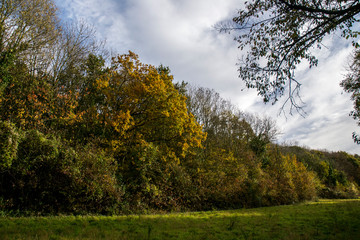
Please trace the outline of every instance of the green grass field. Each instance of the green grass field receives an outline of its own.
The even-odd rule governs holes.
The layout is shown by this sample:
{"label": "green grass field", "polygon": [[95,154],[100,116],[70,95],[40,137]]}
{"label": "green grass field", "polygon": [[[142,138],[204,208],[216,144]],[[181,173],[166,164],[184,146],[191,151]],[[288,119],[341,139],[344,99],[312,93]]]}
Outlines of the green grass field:
{"label": "green grass field", "polygon": [[246,209],[223,211],[180,213],[157,215],[105,216],[68,216],[46,217],[22,217],[18,218],[6,217],[0,217],[0,239],[125,239],[153,239],[223,239],[227,240],[238,239],[346,239],[360,239],[360,199],[355,200],[324,200],[287,206],[268,207],[252,209]]}

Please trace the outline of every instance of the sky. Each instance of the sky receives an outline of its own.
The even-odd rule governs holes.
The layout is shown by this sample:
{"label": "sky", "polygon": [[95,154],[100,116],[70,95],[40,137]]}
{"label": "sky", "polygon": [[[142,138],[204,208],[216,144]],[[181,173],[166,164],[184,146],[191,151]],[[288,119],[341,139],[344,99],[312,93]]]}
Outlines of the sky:
{"label": "sky", "polygon": [[239,50],[233,36],[229,34],[221,34],[215,30],[214,25],[219,22],[232,18],[243,5],[245,0],[103,0],[55,0],[60,12],[61,18],[66,21],[84,21],[95,27],[98,38],[106,40],[106,46],[111,49],[113,53],[124,54],[130,50],[139,55],[141,61],[147,64],[168,66],[174,76],[175,81],[185,81],[195,86],[213,89],[221,94],[222,98],[229,100],[242,111],[270,117],[276,121],[281,134],[277,138],[277,143],[295,144],[313,149],[333,151],[344,151],[354,154],[360,154],[360,145],[354,144],[351,136],[354,131],[360,132],[360,128],[349,115],[353,105],[349,94],[345,93],[339,84],[345,75],[352,50],[351,43],[344,40],[337,33],[324,39],[322,50],[314,50],[320,64],[315,68],[309,69],[307,64],[301,64],[296,71],[296,78],[302,85],[300,94],[304,104],[305,117],[295,112],[289,114],[289,106],[285,106],[285,111],[281,113],[282,100],[274,105],[263,103],[261,97],[257,95],[256,90],[246,89],[245,85],[238,76],[238,61],[244,53]]}

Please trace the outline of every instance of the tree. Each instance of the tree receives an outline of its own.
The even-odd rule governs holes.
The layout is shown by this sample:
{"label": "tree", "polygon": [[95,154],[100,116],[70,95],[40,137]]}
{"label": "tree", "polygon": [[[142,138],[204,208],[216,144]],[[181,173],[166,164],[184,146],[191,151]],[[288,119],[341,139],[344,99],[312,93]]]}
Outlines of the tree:
{"label": "tree", "polygon": [[67,23],[62,24],[61,31],[57,40],[49,49],[50,54],[52,57],[48,63],[49,67],[49,71],[53,78],[53,83],[54,87],[58,87],[65,86],[65,87],[73,90],[79,85],[83,84],[81,81],[77,80],[76,72],[80,66],[86,62],[89,54],[100,55],[105,58],[108,58],[108,53],[104,48],[104,42],[98,41],[95,35],[96,33],[95,29],[90,25],[84,22],[80,21],[81,22]]}
{"label": "tree", "polygon": [[0,119],[4,121],[8,121],[23,129],[37,129],[46,132],[47,129],[46,124],[48,120],[52,117],[51,111],[52,107],[51,106],[53,96],[51,86],[47,83],[48,79],[44,76],[35,76],[29,73],[29,70],[25,64],[17,63],[14,68],[11,69],[12,79],[10,83],[3,89],[2,96],[0,96]]}
{"label": "tree", "polygon": [[90,115],[94,131],[98,128],[102,131],[92,133],[109,153],[113,155],[119,164],[119,175],[126,186],[131,199],[131,204],[160,205],[167,204],[163,197],[172,195],[170,180],[173,173],[172,169],[177,169],[184,161],[188,161],[188,157],[194,155],[196,150],[201,147],[206,135],[186,106],[186,99],[173,84],[173,78],[168,68],[160,66],[159,68],[141,63],[136,54],[129,52],[129,54],[121,55],[113,59],[111,69],[95,80],[95,86],[98,96],[97,103],[77,114],[76,121],[81,124],[85,124]]}
{"label": "tree", "polygon": [[230,32],[234,30],[240,33],[235,39],[239,44],[239,48],[247,50],[247,54],[240,62],[239,73],[248,88],[255,88],[262,97],[264,102],[276,103],[280,97],[284,95],[287,87],[288,96],[284,104],[291,102],[290,114],[294,108],[300,111],[302,106],[298,102],[301,83],[295,77],[294,71],[297,65],[303,60],[307,60],[310,68],[316,66],[318,61],[311,51],[313,47],[321,48],[321,43],[325,36],[335,33],[337,30],[341,30],[341,36],[347,39],[351,38],[355,47],[360,45],[355,41],[359,32],[353,29],[360,11],[360,2],[356,0],[323,0],[319,1],[301,0],[250,0],[245,3],[245,9],[239,11],[237,16],[233,18],[233,23],[223,24],[219,26],[220,31]]}
{"label": "tree", "polygon": [[312,172],[307,170],[303,163],[297,161],[296,156],[284,155],[275,147],[271,147],[269,150],[269,165],[264,169],[267,174],[265,176],[265,184],[267,188],[264,198],[264,200],[269,202],[271,205],[286,204],[306,200],[310,200],[316,197],[315,178],[315,174]]}
{"label": "tree", "polygon": [[0,58],[1,80],[0,85],[7,85],[6,70],[3,66],[9,65],[14,59],[14,55],[27,62],[32,73],[34,73],[44,69],[39,69],[39,66],[45,61],[42,61],[44,56],[47,52],[45,49],[50,45],[54,43],[58,37],[59,32],[59,28],[57,16],[57,8],[52,0],[0,0]]}
{"label": "tree", "polygon": [[259,138],[263,140],[267,143],[274,142],[281,133],[280,132],[277,126],[276,121],[271,118],[267,116],[261,117],[256,114],[254,114],[246,113],[244,119],[250,124],[252,129],[253,129],[255,135]]}
{"label": "tree", "polygon": [[[91,103],[91,107],[87,108],[80,108],[75,120],[81,123],[85,120],[82,116],[92,116],[94,122],[101,126],[102,131],[98,133],[97,137],[104,138],[111,147],[111,149],[121,155],[133,147],[153,145],[157,146],[164,154],[168,158],[174,160],[178,160],[186,155],[192,148],[200,147],[205,135],[202,131],[201,127],[195,120],[192,114],[189,113],[186,106],[185,96],[181,95],[172,82],[173,78],[166,69],[158,69],[153,66],[144,64],[140,62],[136,54],[129,52],[129,54],[125,54],[113,59],[112,68],[96,79],[93,86],[89,86],[89,90],[95,87],[90,94],[94,94],[98,96],[96,103]],[[130,157],[126,154],[122,156],[126,160]],[[97,59],[93,59],[96,64]]]}
{"label": "tree", "polygon": [[[25,128],[43,125],[39,130],[43,131],[44,120],[51,125],[69,117],[78,105],[78,99],[80,92],[84,92],[84,86],[89,86],[86,68],[90,54],[106,56],[103,44],[96,40],[94,28],[83,22],[79,22],[71,24],[62,23],[58,20],[56,7],[53,0],[0,0],[0,105],[1,119],[13,121],[19,127]],[[41,117],[51,118],[51,122],[43,118]]]}
{"label": "tree", "polygon": [[280,134],[275,121],[268,117],[261,118],[260,116],[249,113],[245,113],[237,109],[231,102],[224,99],[215,91],[210,89],[193,87],[189,85],[186,87],[187,105],[190,112],[193,113],[197,121],[202,125],[203,129],[207,134],[207,139],[205,142],[205,146],[209,148],[221,147],[227,149],[231,149],[235,155],[241,147],[245,147],[249,143],[251,148],[257,155],[264,153],[266,145],[276,140],[277,136]]}
{"label": "tree", "polygon": [[1,119],[14,122],[17,126],[26,127],[43,125],[40,122],[41,117],[48,115],[49,108],[45,104],[49,100],[50,93],[45,74],[47,62],[52,57],[48,54],[49,46],[53,45],[59,36],[59,22],[57,18],[57,8],[52,0],[0,0],[0,105]]}
{"label": "tree", "polygon": [[[354,110],[349,114],[356,120],[358,120],[358,125],[360,125],[360,50],[357,50],[354,56],[353,62],[350,64],[349,68],[349,72],[344,80],[340,84],[344,89],[347,93],[352,93],[351,98],[353,100]],[[355,143],[360,144],[360,138],[354,131],[353,133],[353,138]]]}

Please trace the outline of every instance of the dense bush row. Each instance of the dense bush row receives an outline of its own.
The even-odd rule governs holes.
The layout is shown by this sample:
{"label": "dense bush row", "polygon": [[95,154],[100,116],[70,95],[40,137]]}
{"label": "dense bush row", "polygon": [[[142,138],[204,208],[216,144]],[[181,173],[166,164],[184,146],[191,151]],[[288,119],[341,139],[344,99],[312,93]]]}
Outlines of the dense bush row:
{"label": "dense bush row", "polygon": [[302,162],[308,170],[316,173],[320,185],[318,187],[318,196],[324,198],[353,198],[359,196],[360,172],[360,157],[357,155],[353,155],[343,152],[330,152],[315,150],[310,150],[306,148],[302,148],[297,146],[281,146],[280,149],[283,154],[290,154],[296,156],[299,162]]}
{"label": "dense bush row", "polygon": [[6,122],[0,122],[0,133],[2,146],[0,157],[1,161],[0,176],[0,207],[4,210],[17,210],[21,212],[46,213],[69,213],[88,212],[105,213],[120,207],[123,192],[115,176],[117,165],[113,158],[104,155],[101,151],[97,151],[95,146],[86,146],[76,149],[70,147],[63,143],[60,139],[42,134],[36,130],[21,131],[16,129],[13,125]]}
{"label": "dense bush row", "polygon": [[121,168],[118,160],[106,154],[96,146],[91,144],[74,148],[69,146],[67,142],[55,137],[45,135],[36,130],[21,131],[8,122],[1,122],[1,143],[1,157],[0,206],[3,211],[12,211],[35,214],[78,213],[117,213],[133,211],[164,210],[199,210],[262,206],[284,204],[310,199],[316,196],[314,174],[307,172],[304,166],[294,158],[286,157],[273,149],[266,167],[256,160],[256,156],[250,156],[246,159],[237,159],[233,155],[222,150],[218,153],[214,152],[206,159],[198,159],[198,155],[193,156],[182,163],[167,162],[156,147],[151,145],[145,149],[137,149],[140,159],[133,159],[134,163],[126,170]]}

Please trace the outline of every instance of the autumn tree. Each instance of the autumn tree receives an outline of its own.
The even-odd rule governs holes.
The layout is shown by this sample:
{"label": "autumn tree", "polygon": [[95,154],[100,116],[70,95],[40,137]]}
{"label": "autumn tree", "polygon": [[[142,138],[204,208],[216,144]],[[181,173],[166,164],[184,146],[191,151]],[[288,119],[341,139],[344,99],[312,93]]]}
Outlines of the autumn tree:
{"label": "autumn tree", "polygon": [[185,154],[191,147],[200,146],[204,135],[200,127],[194,119],[192,115],[187,112],[185,97],[180,94],[175,88],[172,82],[173,77],[166,72],[159,72],[155,67],[141,63],[136,54],[131,52],[113,59],[112,69],[97,80],[97,86],[104,96],[104,104],[98,108],[98,116],[104,126],[104,131],[108,131],[109,137],[111,145],[114,150],[121,150],[124,144],[133,143],[139,144],[145,142],[160,145],[165,149],[169,149],[169,157],[174,154],[177,158]]}
{"label": "autumn tree", "polygon": [[327,36],[341,30],[341,37],[353,39],[353,46],[358,47],[356,40],[359,33],[353,25],[357,22],[360,9],[360,3],[356,0],[324,0],[320,1],[286,0],[250,0],[244,3],[244,9],[238,11],[238,15],[234,17],[232,23],[222,23],[219,27],[220,31],[236,31],[239,35],[234,39],[239,43],[239,48],[247,52],[241,60],[239,66],[239,77],[243,79],[247,87],[257,89],[259,95],[263,97],[263,101],[275,103],[286,93],[286,87],[288,93],[286,101],[291,103],[291,108],[301,109],[301,105],[297,99],[301,84],[295,77],[296,66],[303,60],[308,61],[310,67],[316,66],[318,62],[317,58],[313,55],[311,50],[315,47],[321,48],[321,41]]}
{"label": "autumn tree", "polygon": [[284,155],[276,148],[271,148],[269,151],[269,164],[264,170],[266,174],[263,183],[266,189],[263,199],[264,203],[268,205],[272,205],[289,204],[295,202],[307,200],[312,200],[316,195],[316,188],[315,173],[307,170],[302,162],[297,161],[296,156]]}
{"label": "autumn tree", "polygon": [[90,56],[85,69],[87,82],[79,93],[78,106],[74,108],[73,114],[67,120],[67,128],[72,130],[70,135],[74,141],[94,142],[100,146],[109,154],[115,157],[119,164],[119,174],[132,193],[137,193],[143,197],[147,194],[158,194],[159,187],[168,178],[165,172],[171,172],[169,167],[180,164],[188,155],[194,154],[194,149],[201,147],[205,135],[202,131],[201,127],[195,120],[192,114],[188,112],[184,96],[176,89],[173,83],[173,78],[168,70],[141,63],[136,54],[131,52],[114,58],[110,69],[103,68],[103,60],[94,56]]}
{"label": "autumn tree", "polygon": [[44,125],[43,117],[48,118],[50,109],[48,103],[52,97],[46,74],[47,68],[47,64],[51,58],[48,50],[57,40],[59,36],[59,21],[57,18],[57,9],[52,0],[22,0],[18,1],[10,0],[2,0],[0,3],[0,105],[1,119],[13,122],[19,127],[23,128],[30,127],[41,127],[42,130]]}
{"label": "autumn tree", "polygon": [[47,130],[48,121],[52,118],[52,101],[53,96],[51,87],[46,76],[35,76],[29,73],[26,65],[24,64],[17,63],[17,68],[12,70],[12,76],[13,80],[4,88],[1,99],[0,97],[0,114],[1,112],[0,120],[7,121],[14,123],[18,127],[24,129],[37,129],[46,132]]}
{"label": "autumn tree", "polygon": [[52,0],[26,0],[21,1],[3,0],[1,4],[1,19],[2,27],[0,31],[0,85],[0,105],[1,119],[14,122],[20,128],[35,128],[45,132],[45,128],[66,129],[67,120],[73,117],[77,108],[84,104],[84,100],[80,103],[80,95],[84,95],[85,89],[94,83],[94,79],[101,75],[94,76],[94,72],[90,73],[86,70],[91,67],[90,58],[98,55],[103,66],[107,55],[103,43],[97,40],[94,29],[84,22],[68,23],[60,22],[57,18],[57,9]]}

